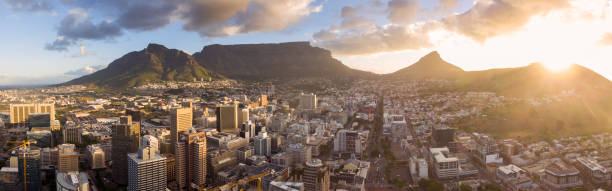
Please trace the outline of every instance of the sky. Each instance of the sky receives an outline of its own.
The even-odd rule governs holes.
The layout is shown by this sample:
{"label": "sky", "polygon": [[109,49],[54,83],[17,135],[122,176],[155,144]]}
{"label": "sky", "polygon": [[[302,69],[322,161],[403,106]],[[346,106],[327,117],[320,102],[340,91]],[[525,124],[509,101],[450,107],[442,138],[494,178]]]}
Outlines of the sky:
{"label": "sky", "polygon": [[562,69],[571,64],[581,64],[612,80],[612,0],[248,0],[4,0],[0,0],[0,85],[55,84],[103,69],[107,64],[129,52],[141,50],[149,43],[156,43],[191,53],[198,52],[206,45],[219,44],[272,43],[292,41],[309,41],[313,45],[331,50],[333,56],[352,68],[381,73],[389,73],[410,65],[429,52],[438,51],[443,59],[466,70],[478,70],[524,66],[534,62],[540,62],[552,69]]}

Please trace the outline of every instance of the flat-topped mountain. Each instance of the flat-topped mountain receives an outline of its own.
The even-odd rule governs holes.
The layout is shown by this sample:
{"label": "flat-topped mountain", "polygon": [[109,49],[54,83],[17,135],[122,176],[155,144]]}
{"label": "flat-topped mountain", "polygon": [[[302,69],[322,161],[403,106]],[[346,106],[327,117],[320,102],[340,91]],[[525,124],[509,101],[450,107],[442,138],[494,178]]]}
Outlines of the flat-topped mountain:
{"label": "flat-topped mountain", "polygon": [[140,51],[131,52],[125,55],[109,64],[107,68],[103,69],[91,74],[67,82],[64,84],[81,84],[94,85],[102,87],[113,87],[118,88],[133,87],[151,82],[168,81],[188,81],[197,80],[220,79],[225,77],[214,72],[210,71],[198,64],[196,60],[189,54],[176,49],[169,49],[164,46],[156,44],[149,44],[146,48]]}
{"label": "flat-topped mountain", "polygon": [[333,58],[330,51],[325,49],[311,46],[309,42],[287,42],[289,43],[267,44],[216,45],[205,46],[202,51],[194,54],[194,58],[204,67],[232,79],[247,80],[288,79],[313,78],[335,79],[340,78],[372,77],[374,74],[350,68]]}

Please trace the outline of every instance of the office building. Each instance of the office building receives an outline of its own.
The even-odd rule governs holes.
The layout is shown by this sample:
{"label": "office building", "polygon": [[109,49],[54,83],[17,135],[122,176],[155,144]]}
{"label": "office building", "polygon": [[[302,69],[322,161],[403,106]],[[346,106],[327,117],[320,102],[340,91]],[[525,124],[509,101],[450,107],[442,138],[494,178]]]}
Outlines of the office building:
{"label": "office building", "polygon": [[[42,189],[41,184],[42,184],[41,179],[40,158],[40,149],[25,149],[27,150],[20,149],[18,152],[18,164],[19,178],[21,183],[24,183],[24,178],[27,180],[25,186],[27,191],[38,191]],[[26,172],[24,177],[24,171]],[[24,167],[24,162],[26,163]],[[25,155],[25,162],[24,160]]]}
{"label": "office building", "polygon": [[87,148],[87,155],[89,163],[91,169],[102,169],[106,167],[105,162],[105,154],[100,144],[95,144],[93,145],[88,145]]}
{"label": "office building", "polygon": [[125,110],[125,115],[127,115],[131,116],[133,121],[140,122],[142,118],[142,112],[140,110],[132,108],[130,108]]}
{"label": "office building", "polygon": [[545,168],[545,173],[543,179],[542,177],[542,182],[546,187],[549,191],[565,190],[578,187],[584,185],[581,179],[579,170],[572,166],[560,160],[555,160],[549,164]]}
{"label": "office building", "polygon": [[0,170],[0,184],[5,191],[20,191],[19,186],[19,171],[17,167],[17,165],[14,166],[16,167],[2,167]]}
{"label": "office building", "polygon": [[82,140],[82,129],[73,122],[68,120],[62,129],[62,133],[63,143],[80,144]]}
{"label": "office building", "polygon": [[248,121],[249,121],[249,109],[247,108],[240,108],[238,114],[238,123],[236,123],[240,125],[242,124]]}
{"label": "office building", "polygon": [[449,147],[449,150],[453,151],[454,150],[450,148],[455,145],[451,145],[455,140],[454,141],[455,134],[455,130],[456,129],[445,126],[437,126],[433,128],[432,133],[431,139],[433,147],[441,148],[442,147]]}
{"label": "office building", "polygon": [[41,160],[40,158],[41,165],[41,169],[53,169],[57,166],[58,162],[58,158],[59,152],[58,148],[51,148],[47,147],[41,149]]}
{"label": "office building", "polygon": [[330,176],[326,165],[319,159],[313,159],[308,161],[307,161],[304,169],[303,176],[304,190],[309,191],[328,191],[330,186]]}
{"label": "office building", "polygon": [[50,124],[50,130],[52,134],[51,141],[51,146],[54,147],[58,145],[62,140],[60,140],[61,136],[62,136],[61,125],[59,120],[52,120]]}
{"label": "office building", "polygon": [[301,94],[299,97],[299,107],[302,109],[316,109],[317,107],[317,99],[316,95],[312,93],[308,94],[301,93]]}
{"label": "office building", "polygon": [[298,164],[303,164],[308,161],[310,161],[312,156],[311,153],[311,148],[300,143],[296,144],[292,144],[288,145],[286,153],[288,153],[291,157],[291,164],[292,166]]}
{"label": "office building", "polygon": [[503,185],[512,190],[526,190],[531,187],[533,183],[529,177],[526,171],[515,165],[512,164],[504,166],[501,166],[496,169],[496,175]]}
{"label": "office building", "polygon": [[338,131],[335,138],[334,139],[334,152],[340,153],[361,154],[361,142],[359,138],[359,134],[357,131],[345,130],[343,129]]}
{"label": "office building", "polygon": [[155,151],[159,153],[160,151],[159,144],[160,146],[159,140],[155,137],[151,135],[146,135],[142,136],[140,145],[148,145],[148,146],[153,148]]}
{"label": "office building", "polygon": [[192,108],[188,107],[189,108],[180,108],[172,110],[171,115],[171,129],[170,140],[172,152],[170,153],[175,154],[176,142],[179,141],[180,133],[185,132],[190,128],[191,128],[193,124],[193,117]]}
{"label": "office building", "polygon": [[48,104],[10,104],[9,107],[9,117],[10,123],[15,124],[27,123],[31,114],[34,113],[48,113],[50,118],[49,120],[51,121],[55,120],[55,111],[54,104],[50,103]]}
{"label": "office building", "polygon": [[[139,149],[138,153],[132,153],[128,154],[128,185],[127,189],[130,191],[165,191],[167,183],[166,174],[167,176],[166,162],[166,158],[160,155],[157,147],[153,147],[153,139],[147,139],[145,144]],[[145,141],[143,137],[143,142]]]}
{"label": "office building", "polygon": [[121,123],[113,125],[112,146],[112,172],[113,180],[117,183],[121,185],[127,185],[128,173],[128,153],[133,153],[137,152],[140,145],[140,122],[132,122],[131,116],[122,116],[120,120]]}
{"label": "office building", "polygon": [[474,136],[476,144],[476,150],[474,153],[474,158],[484,166],[488,164],[494,163],[499,164],[503,163],[503,158],[501,158],[499,152],[499,148],[494,139],[491,137],[487,135],[482,134],[474,133]]}
{"label": "office building", "polygon": [[442,179],[448,179],[457,178],[459,175],[459,162],[458,158],[450,156],[450,152],[448,148],[445,147],[441,148],[430,148],[429,153],[429,160],[432,165],[434,174],[437,178]]}
{"label": "office building", "polygon": [[246,139],[246,140],[250,140],[255,137],[255,124],[250,121],[247,121],[241,124],[240,133],[240,137],[242,137]]}
{"label": "office building", "polygon": [[243,147],[248,145],[250,141],[246,139],[238,136],[235,134],[229,133],[225,133],[221,132],[223,133],[217,133],[207,136],[206,140],[209,147],[216,147],[222,149],[235,149]]}
{"label": "office building", "polygon": [[268,135],[264,126],[257,136],[254,141],[255,151],[255,155],[268,156],[268,157],[271,156],[271,139]]}
{"label": "office building", "polygon": [[217,149],[212,149],[207,151],[207,174],[209,178],[213,180],[218,177],[216,174],[224,170],[234,167],[238,165],[237,150]]}
{"label": "office building", "polygon": [[71,172],[58,172],[56,175],[56,187],[58,191],[89,191],[90,185],[87,174],[86,172],[82,172],[75,171]]}
{"label": "office building", "polygon": [[196,132],[194,128],[190,128],[176,145],[175,163],[176,165],[176,179],[179,189],[188,189],[194,186],[198,189],[205,185],[207,173],[207,156],[206,137],[204,132]]}
{"label": "office building", "polygon": [[216,107],[217,125],[217,131],[220,132],[230,133],[238,135],[239,134],[238,127],[238,105],[234,103],[232,104],[220,105]]}
{"label": "office building", "polygon": [[608,168],[607,168],[602,165],[596,160],[590,157],[578,157],[577,160],[576,166],[577,168],[581,173],[583,177],[590,179],[592,183],[599,184],[605,184],[606,182],[611,180],[611,173]]}
{"label": "office building", "polygon": [[74,144],[60,144],[62,145],[58,145],[58,166],[57,171],[61,173],[76,172],[78,172],[79,169],[78,164],[79,162],[78,157],[78,153]]}

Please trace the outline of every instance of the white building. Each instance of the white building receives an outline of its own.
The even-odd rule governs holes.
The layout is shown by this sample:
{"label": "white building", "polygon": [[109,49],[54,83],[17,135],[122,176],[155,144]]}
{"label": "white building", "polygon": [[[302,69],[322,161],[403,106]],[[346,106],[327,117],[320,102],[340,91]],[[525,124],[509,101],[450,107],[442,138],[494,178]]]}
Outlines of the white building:
{"label": "white building", "polygon": [[271,148],[272,142],[271,144],[271,139],[268,135],[265,129],[265,127],[262,127],[262,129],[257,136],[254,141],[255,151],[255,155],[267,156],[271,156]]}
{"label": "white building", "polygon": [[144,145],[139,149],[138,153],[132,153],[128,154],[128,190],[133,191],[165,191],[167,185],[166,174],[167,176],[166,158],[160,155],[157,150],[149,145]]}
{"label": "white building", "polygon": [[434,172],[435,176],[440,179],[448,179],[457,178],[459,174],[459,162],[458,158],[454,157],[450,157],[450,150],[446,147],[441,148],[430,148],[429,160],[432,165]]}
{"label": "white building", "polygon": [[56,186],[58,191],[89,191],[89,187],[90,187],[87,175],[87,173],[83,172],[74,171],[72,172],[64,173],[58,172],[56,175]]}

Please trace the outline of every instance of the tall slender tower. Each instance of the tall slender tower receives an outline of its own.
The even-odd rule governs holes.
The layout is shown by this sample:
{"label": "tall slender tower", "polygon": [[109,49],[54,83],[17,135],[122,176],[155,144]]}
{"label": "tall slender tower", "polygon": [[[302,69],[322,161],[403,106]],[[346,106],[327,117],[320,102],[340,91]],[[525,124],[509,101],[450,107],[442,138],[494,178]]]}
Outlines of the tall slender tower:
{"label": "tall slender tower", "polygon": [[140,122],[132,122],[131,116],[122,116],[119,124],[113,125],[112,148],[112,170],[113,180],[117,183],[123,185],[127,185],[128,173],[127,163],[128,157],[128,153],[132,153],[137,152],[140,145]]}
{"label": "tall slender tower", "polygon": [[176,142],[179,141],[179,137],[181,132],[185,132],[186,131],[191,127],[192,127],[193,117],[192,109],[191,107],[188,107],[184,108],[180,108],[172,110],[171,123],[171,136],[170,134],[171,141],[170,139],[171,144],[172,154],[175,154]]}
{"label": "tall slender tower", "polygon": [[[20,180],[23,184],[24,180],[24,170],[25,172],[25,179],[26,183],[27,191],[37,191],[41,190],[41,183],[42,185],[40,174],[40,149],[30,149],[32,148],[24,150],[19,150],[18,155],[18,171]],[[24,165],[24,160],[26,161]],[[25,155],[25,159],[24,158]]]}
{"label": "tall slender tower", "polygon": [[254,148],[255,152],[256,155],[267,156],[271,156],[271,139],[268,135],[265,129],[265,127],[263,127],[261,131],[259,133],[257,137],[256,136],[254,142],[255,150]]}
{"label": "tall slender tower", "polygon": [[188,188],[193,185],[198,186],[198,189],[206,184],[206,175],[207,171],[206,166],[207,159],[206,158],[206,137],[204,132],[197,132],[191,127],[188,132],[184,134],[180,141],[177,142],[176,147],[175,161],[176,167],[176,179],[179,189],[181,190],[185,189],[190,190],[195,188]]}

